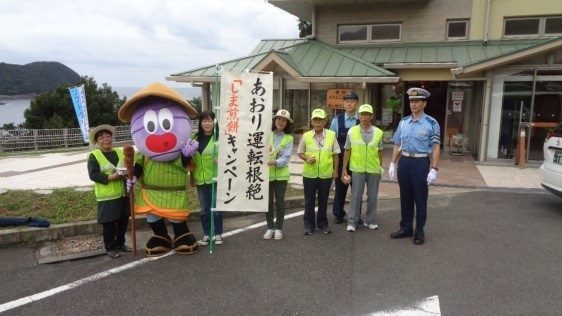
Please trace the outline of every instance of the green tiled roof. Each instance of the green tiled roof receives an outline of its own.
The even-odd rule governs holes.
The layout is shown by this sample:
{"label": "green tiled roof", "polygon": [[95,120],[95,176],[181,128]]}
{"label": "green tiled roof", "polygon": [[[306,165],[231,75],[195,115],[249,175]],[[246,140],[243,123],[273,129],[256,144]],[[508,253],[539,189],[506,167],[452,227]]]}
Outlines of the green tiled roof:
{"label": "green tiled roof", "polygon": [[[268,41],[263,41],[253,50],[254,54],[244,57],[224,62],[218,64],[225,70],[238,70],[251,69],[272,51],[280,58],[288,64],[303,77],[396,77],[394,73],[371,63],[352,54],[317,41],[297,40],[291,40],[283,43]],[[214,76],[216,69],[216,65],[212,65],[175,74],[171,76],[191,77],[195,78],[210,77]],[[276,49],[272,49],[272,47],[280,47]]]}
{"label": "green tiled roof", "polygon": [[523,50],[550,41],[550,39],[540,39],[536,40],[519,40],[489,41],[485,46],[482,41],[472,42],[446,43],[442,42],[430,43],[407,43],[383,45],[365,47],[349,46],[351,47],[342,46],[339,49],[350,53],[365,60],[377,65],[411,63],[455,63],[459,66],[465,66],[499,57],[511,53]]}
{"label": "green tiled roof", "polygon": [[[415,69],[417,64],[449,64],[450,68],[461,68],[481,63],[543,45],[561,39],[516,40],[490,41],[486,44],[481,41],[446,43],[448,42],[422,43],[402,43],[378,45],[332,46],[316,40],[295,39],[287,40],[263,40],[257,45],[249,56],[218,63],[225,70],[238,70],[251,69],[272,52],[289,65],[304,78],[309,77],[396,77],[394,73],[381,67],[393,69],[398,67]],[[212,65],[174,74],[172,76],[183,77],[187,80],[191,78],[200,80],[214,76],[216,69],[216,65]]]}

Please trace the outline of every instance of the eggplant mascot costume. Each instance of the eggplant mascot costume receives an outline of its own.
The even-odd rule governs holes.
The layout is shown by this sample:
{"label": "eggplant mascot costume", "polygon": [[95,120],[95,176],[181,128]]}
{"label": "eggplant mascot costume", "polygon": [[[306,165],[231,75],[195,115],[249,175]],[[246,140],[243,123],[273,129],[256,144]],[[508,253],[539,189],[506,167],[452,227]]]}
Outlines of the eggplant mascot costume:
{"label": "eggplant mascot costume", "polygon": [[[159,256],[174,249],[176,254],[191,254],[197,252],[198,248],[197,241],[194,235],[190,233],[187,224],[189,213],[187,206],[188,197],[186,191],[188,180],[189,168],[193,166],[192,158],[198,147],[197,141],[191,140],[191,124],[190,117],[196,116],[197,112],[177,91],[159,83],[153,83],[138,91],[128,100],[123,104],[118,113],[119,119],[125,122],[131,122],[131,129],[132,139],[138,151],[135,155],[135,175],[140,178],[135,188],[135,202],[134,208],[135,214],[146,214],[148,222],[154,234],[147,242],[145,252],[146,256]],[[170,237],[165,222],[165,218],[171,222],[174,233],[174,239]]]}

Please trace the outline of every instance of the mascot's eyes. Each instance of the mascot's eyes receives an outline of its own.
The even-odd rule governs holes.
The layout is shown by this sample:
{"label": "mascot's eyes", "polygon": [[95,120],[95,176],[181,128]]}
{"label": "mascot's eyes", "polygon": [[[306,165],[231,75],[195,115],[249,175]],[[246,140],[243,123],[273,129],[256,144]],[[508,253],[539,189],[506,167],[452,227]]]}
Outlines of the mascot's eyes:
{"label": "mascot's eyes", "polygon": [[146,131],[150,134],[156,133],[155,132],[158,126],[158,122],[157,115],[154,110],[148,110],[144,115],[143,119],[143,123]]}
{"label": "mascot's eyes", "polygon": [[171,130],[173,126],[173,115],[171,111],[167,108],[164,108],[159,111],[158,116],[159,122],[162,129],[167,132]]}

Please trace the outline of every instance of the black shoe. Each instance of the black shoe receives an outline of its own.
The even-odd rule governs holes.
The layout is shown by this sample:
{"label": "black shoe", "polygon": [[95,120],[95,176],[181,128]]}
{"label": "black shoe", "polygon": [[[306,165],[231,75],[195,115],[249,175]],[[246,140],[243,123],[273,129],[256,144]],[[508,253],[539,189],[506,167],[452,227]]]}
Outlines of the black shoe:
{"label": "black shoe", "polygon": [[313,230],[309,229],[305,229],[304,231],[304,235],[311,235],[313,232]]}
{"label": "black shoe", "polygon": [[116,249],[117,250],[121,252],[131,252],[132,250],[131,248],[124,244],[122,245],[120,245],[115,247]]}
{"label": "black shoe", "polygon": [[425,242],[425,238],[424,235],[418,234],[414,237],[413,243],[417,245],[421,245]]}
{"label": "black shoe", "polygon": [[343,223],[344,219],[343,221],[343,218],[336,217],[334,220],[335,225],[336,224],[340,224]]}
{"label": "black shoe", "polygon": [[107,252],[107,255],[111,258],[113,259],[116,258],[120,257],[120,255],[118,251],[114,250],[111,250]]}
{"label": "black shoe", "polygon": [[391,233],[390,237],[393,239],[397,239],[401,238],[412,237],[414,236],[412,232],[408,232],[401,230]]}
{"label": "black shoe", "polygon": [[323,228],[318,228],[318,230],[325,234],[327,234],[331,233],[331,230],[327,227]]}

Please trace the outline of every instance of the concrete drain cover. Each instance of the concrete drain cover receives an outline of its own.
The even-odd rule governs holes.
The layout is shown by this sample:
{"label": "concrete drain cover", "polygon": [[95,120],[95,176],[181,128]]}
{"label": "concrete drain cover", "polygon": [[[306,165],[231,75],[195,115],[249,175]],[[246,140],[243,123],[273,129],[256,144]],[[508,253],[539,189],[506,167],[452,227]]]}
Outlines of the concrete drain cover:
{"label": "concrete drain cover", "polygon": [[106,253],[103,243],[102,237],[99,235],[87,235],[85,236],[80,236],[76,237],[59,239],[59,240],[45,242],[43,246],[37,251],[37,259],[40,264],[51,263],[70,260],[102,255]]}

